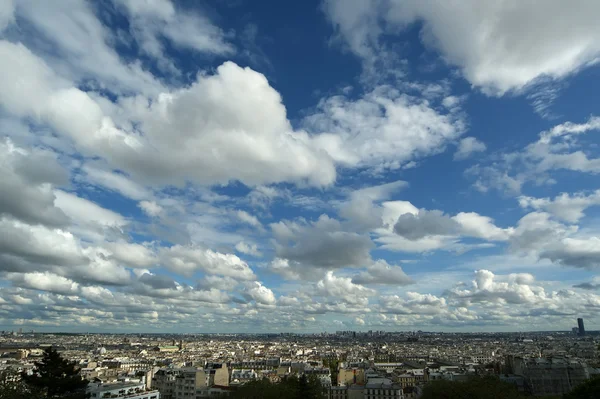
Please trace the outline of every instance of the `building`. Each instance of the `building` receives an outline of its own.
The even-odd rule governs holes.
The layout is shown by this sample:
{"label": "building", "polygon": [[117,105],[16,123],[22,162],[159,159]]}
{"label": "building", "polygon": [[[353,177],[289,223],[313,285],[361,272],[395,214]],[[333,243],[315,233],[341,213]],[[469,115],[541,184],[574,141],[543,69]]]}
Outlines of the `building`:
{"label": "building", "polygon": [[160,391],[161,395],[161,399],[174,399],[175,383],[178,372],[174,370],[160,369],[154,375],[152,379],[152,386],[156,389]]}
{"label": "building", "polygon": [[346,368],[338,370],[338,374],[337,381],[338,385],[344,385],[361,384],[365,384],[365,376],[364,369],[355,368],[351,369]]}
{"label": "building", "polygon": [[568,393],[577,386],[583,383],[590,378],[589,370],[586,364],[579,361],[561,357],[526,359],[519,357],[512,357],[510,366],[515,375],[524,377],[526,391],[535,396],[549,396],[551,395],[560,396]]}
{"label": "building", "polygon": [[160,392],[157,390],[148,390],[143,382],[117,382],[115,383],[104,383],[90,384],[87,390],[91,399],[110,398],[142,399],[161,399]]}
{"label": "building", "polygon": [[193,367],[174,369],[161,369],[156,372],[152,380],[153,387],[160,391],[162,399],[194,399],[207,397],[207,395],[216,395],[220,392],[225,394],[229,394],[229,372],[226,363],[210,363],[204,369]]}
{"label": "building", "polygon": [[258,375],[254,370],[248,369],[235,369],[237,370],[232,370],[231,377],[231,381],[237,383],[243,383],[254,380],[258,379]]}
{"label": "building", "polygon": [[210,387],[214,385],[222,386],[226,387],[229,386],[229,373],[228,368],[226,363],[214,363],[207,366],[204,371],[206,374],[206,386]]}
{"label": "building", "polygon": [[584,325],[583,318],[578,318],[577,320],[578,324],[578,328],[579,336],[585,336],[585,330]]}
{"label": "building", "polygon": [[176,345],[167,345],[163,346],[157,346],[154,348],[154,352],[155,351],[163,353],[172,353],[180,351],[180,346]]}
{"label": "building", "polygon": [[365,386],[364,391],[364,399],[404,399],[404,393],[402,385],[392,383],[392,381],[386,378],[371,378]]}
{"label": "building", "polygon": [[415,386],[416,382],[416,379],[414,374],[405,373],[397,376],[397,382],[402,388]]}
{"label": "building", "polygon": [[195,399],[197,391],[207,386],[207,380],[205,371],[201,369],[191,368],[186,369],[180,369],[178,374],[175,379],[174,395],[173,399]]}

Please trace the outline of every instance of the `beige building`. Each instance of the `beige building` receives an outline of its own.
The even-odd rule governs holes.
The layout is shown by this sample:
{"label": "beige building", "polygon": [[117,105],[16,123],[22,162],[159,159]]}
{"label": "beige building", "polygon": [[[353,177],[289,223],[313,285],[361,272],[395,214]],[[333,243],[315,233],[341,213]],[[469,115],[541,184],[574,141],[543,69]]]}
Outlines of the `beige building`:
{"label": "beige building", "polygon": [[203,370],[192,368],[188,369],[179,369],[179,375],[175,378],[174,393],[173,399],[195,399],[197,391],[207,386],[207,381],[206,374]]}
{"label": "beige building", "polygon": [[396,379],[397,383],[403,388],[407,387],[411,387],[415,385],[416,384],[416,380],[415,375],[411,374],[401,374],[396,377]]}
{"label": "beige building", "polygon": [[178,373],[173,370],[159,369],[154,375],[152,379],[152,387],[159,390],[161,394],[161,399],[174,399],[175,383],[176,378]]}
{"label": "beige building", "polygon": [[360,369],[354,368],[356,369],[340,369],[338,372],[338,376],[337,381],[338,385],[345,385],[349,386],[353,384],[365,384],[365,374],[364,369]]}
{"label": "beige building", "polygon": [[207,392],[216,392],[221,387],[229,387],[229,371],[227,365],[223,364],[212,364],[210,368],[202,369],[193,367],[169,370],[160,370],[156,372],[153,381],[153,387],[159,390],[163,399],[196,399],[206,397]]}

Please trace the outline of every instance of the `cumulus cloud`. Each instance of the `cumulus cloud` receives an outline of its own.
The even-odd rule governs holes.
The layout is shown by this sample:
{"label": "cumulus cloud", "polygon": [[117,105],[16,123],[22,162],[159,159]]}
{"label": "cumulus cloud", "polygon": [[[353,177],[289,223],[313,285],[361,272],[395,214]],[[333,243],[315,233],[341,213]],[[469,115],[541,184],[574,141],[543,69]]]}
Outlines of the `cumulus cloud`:
{"label": "cumulus cloud", "polygon": [[258,249],[257,245],[255,244],[250,244],[243,241],[241,241],[235,245],[235,249],[239,252],[245,254],[251,255],[257,257],[263,256],[262,255],[262,254]]}
{"label": "cumulus cloud", "polygon": [[454,155],[454,160],[464,160],[468,158],[472,155],[478,152],[483,152],[487,148],[485,144],[474,137],[467,137],[462,139],[459,143],[457,150]]}
{"label": "cumulus cloud", "polygon": [[546,247],[542,250],[539,256],[550,260],[559,264],[585,268],[596,268],[600,266],[600,237],[590,237],[588,238],[565,238]]}
{"label": "cumulus cloud", "polygon": [[[286,111],[278,92],[273,89],[263,75],[248,68],[242,68],[230,61],[217,68],[215,75],[199,75],[193,85],[161,95],[148,105],[147,101],[138,100],[127,103],[125,107],[144,132],[147,143],[144,147],[149,151],[151,147],[164,149],[163,153],[146,153],[144,159],[131,160],[121,159],[121,166],[135,174],[150,181],[157,181],[189,179],[203,184],[227,183],[231,180],[238,180],[250,185],[287,181],[308,181],[313,184],[324,185],[332,183],[335,178],[335,168],[330,157],[316,146],[314,140],[305,133],[293,131],[286,117]],[[196,156],[196,148],[212,148],[201,157]],[[171,132],[169,140],[164,134],[165,130]],[[245,96],[235,96],[239,92],[243,92]]]}
{"label": "cumulus cloud", "polygon": [[243,210],[236,210],[235,214],[239,220],[253,227],[260,228],[258,229],[262,228],[262,224],[258,219],[256,216],[252,215],[247,212]]}
{"label": "cumulus cloud", "polygon": [[273,305],[276,303],[276,299],[272,291],[261,283],[259,282],[250,283],[244,292],[244,296],[249,300],[254,300],[256,303],[266,305]]}
{"label": "cumulus cloud", "polygon": [[31,273],[11,273],[5,276],[15,286],[66,295],[75,295],[79,293],[79,284],[76,282],[65,277],[48,272],[33,272]]}
{"label": "cumulus cloud", "polygon": [[321,215],[315,222],[299,221],[295,222],[281,221],[270,225],[275,239],[276,257],[299,263],[305,267],[327,268],[360,267],[371,262],[370,254],[373,244],[368,236],[346,231],[338,220],[330,218],[326,215]]}
{"label": "cumulus cloud", "polygon": [[[472,212],[467,213],[463,212],[451,217],[438,210],[425,210],[405,209],[410,212],[400,214],[393,228],[393,232],[405,240],[416,243],[415,250],[424,250],[440,248],[444,246],[449,246],[460,252],[475,246],[457,243],[460,237],[471,237],[489,241],[507,241],[513,232],[513,228],[502,229],[496,226],[491,218]],[[395,240],[399,249],[410,246],[407,242]]]}
{"label": "cumulus cloud", "polygon": [[0,3],[0,33],[8,26],[14,21],[14,0],[8,0]]}
{"label": "cumulus cloud", "polygon": [[91,183],[118,192],[124,196],[135,200],[139,200],[150,197],[151,193],[143,187],[136,183],[126,176],[122,174],[109,171],[89,165],[85,165],[82,170],[85,174],[85,179],[86,183]]}
{"label": "cumulus cloud", "polygon": [[12,255],[26,260],[31,262],[49,265],[57,264],[62,265],[76,265],[84,262],[85,258],[79,245],[76,238],[70,233],[64,230],[48,228],[44,226],[33,226],[14,220],[3,218],[0,221],[0,252],[5,255]]}
{"label": "cumulus cloud", "polygon": [[[60,133],[72,139],[83,151],[103,156],[112,161],[112,166],[127,171],[145,181],[159,183],[182,183],[188,179],[204,184],[225,183],[236,179],[250,185],[291,180],[306,180],[318,185],[330,184],[335,178],[335,168],[329,156],[315,145],[312,138],[305,133],[293,131],[287,119],[280,95],[268,83],[264,76],[248,68],[242,68],[230,62],[221,65],[213,76],[199,75],[195,84],[189,87],[162,94],[151,103],[141,98],[123,102],[123,107],[131,116],[132,123],[136,123],[144,132],[144,136],[121,130],[88,94],[71,86],[70,82],[60,78],[40,59],[23,46],[1,41],[0,52],[4,61],[2,71],[5,76],[0,103],[13,112],[25,116],[30,115],[50,124]],[[34,93],[12,85],[10,76],[17,74],[30,82],[29,87]],[[196,148],[213,148],[201,157],[196,156]],[[245,95],[232,97],[231,93],[243,91]],[[167,141],[164,131],[171,132]],[[27,100],[28,96],[35,97],[36,101]]]}
{"label": "cumulus cloud", "polygon": [[584,216],[584,212],[587,208],[600,205],[600,189],[590,193],[585,193],[581,192],[572,194],[566,193],[562,193],[554,198],[537,198],[526,196],[521,196],[518,198],[519,204],[522,208],[531,208],[542,211],[548,212],[560,219],[570,223],[576,223]]}
{"label": "cumulus cloud", "polygon": [[434,235],[454,235],[458,233],[460,225],[448,216],[437,210],[430,211],[424,210],[420,210],[418,214],[408,213],[400,215],[397,222],[394,227],[394,231],[399,235],[411,240],[417,240],[424,237]]}
{"label": "cumulus cloud", "polygon": [[95,225],[107,227],[121,227],[127,223],[124,217],[117,213],[102,207],[91,201],[77,196],[77,195],[60,190],[54,190],[55,199],[54,204],[66,214],[70,217],[73,222],[88,225]]}
{"label": "cumulus cloud", "polygon": [[235,255],[216,252],[212,250],[194,246],[188,246],[176,245],[169,248],[161,248],[159,255],[161,260],[165,267],[173,271],[186,276],[193,276],[196,272],[201,271],[207,274],[225,276],[231,277],[242,280],[253,280],[257,277],[247,263]]}
{"label": "cumulus cloud", "polygon": [[444,313],[448,311],[447,299],[430,294],[422,294],[415,292],[408,292],[405,299],[397,295],[387,296],[382,296],[379,301],[383,312],[395,314],[412,314],[435,315]]}
{"label": "cumulus cloud", "polygon": [[53,185],[59,185],[66,184],[68,180],[66,171],[58,163],[55,155],[48,151],[37,150],[29,151],[14,145],[9,139],[0,143],[0,173],[2,177],[0,181],[0,190],[3,194],[0,198],[0,214],[12,216],[29,223],[40,223],[52,226],[63,226],[69,223],[67,215],[55,205],[55,195],[53,191]]}
{"label": "cumulus cloud", "polygon": [[402,285],[410,284],[414,282],[402,269],[400,266],[390,265],[384,260],[379,259],[375,262],[364,271],[353,277],[351,281],[355,284],[379,284]]}
{"label": "cumulus cloud", "polygon": [[531,212],[520,219],[517,224],[511,237],[510,242],[512,249],[518,252],[531,253],[536,253],[545,246],[554,244],[563,238],[577,231],[577,227],[568,227],[552,219],[550,214],[543,212]]}
{"label": "cumulus cloud", "polygon": [[451,291],[452,295],[470,302],[496,302],[513,304],[533,303],[537,301],[543,301],[546,297],[545,291],[542,287],[534,285],[534,277],[529,274],[511,274],[506,277],[504,281],[498,281],[498,278],[491,272],[487,270],[479,270],[475,272],[475,278],[472,282],[472,289],[462,289],[458,288]]}
{"label": "cumulus cloud", "polygon": [[175,66],[164,55],[165,50],[162,40],[167,39],[177,47],[193,49],[199,52],[219,54],[230,54],[234,52],[234,47],[228,42],[226,33],[215,25],[205,16],[193,11],[179,9],[169,0],[162,0],[151,2],[140,0],[114,0],[116,4],[122,6],[128,14],[130,23],[130,32],[144,52],[158,59],[160,67],[174,73]]}
{"label": "cumulus cloud", "polygon": [[379,205],[383,200],[387,200],[392,194],[409,186],[407,182],[399,180],[381,185],[367,187],[352,191],[349,195],[349,199],[341,204],[339,208],[339,212],[340,216],[348,220],[352,228],[359,231],[364,230],[369,230],[381,226],[383,215],[383,208]]}
{"label": "cumulus cloud", "polygon": [[600,118],[593,116],[583,123],[565,122],[539,134],[538,140],[526,146],[524,150],[502,154],[500,159],[494,159],[489,162],[475,165],[466,171],[467,175],[475,178],[475,187],[483,192],[495,189],[513,194],[519,194],[524,184],[530,182],[540,185],[556,183],[548,173],[557,170],[563,170],[594,174],[600,173],[600,158],[594,155],[592,148],[582,150],[584,135],[589,132],[600,130]]}
{"label": "cumulus cloud", "polygon": [[[452,4],[442,0],[433,2],[381,0],[372,0],[368,2],[354,2],[352,7],[343,0],[326,0],[325,5],[326,14],[333,23],[337,31],[355,54],[364,59],[371,57],[385,49],[385,44],[381,38],[385,34],[410,27],[413,22],[422,22],[421,38],[428,47],[438,50],[446,61],[460,68],[464,77],[472,84],[491,94],[500,95],[508,91],[518,91],[544,77],[559,79],[576,72],[594,62],[600,54],[598,42],[600,31],[593,17],[599,10],[595,2],[585,2],[574,8],[559,0],[546,2],[541,6],[537,3],[516,3],[509,1],[482,1],[475,0]],[[547,20],[555,20],[557,15],[562,16],[556,24],[548,25]]]}
{"label": "cumulus cloud", "polygon": [[[385,172],[418,167],[422,158],[439,153],[458,142],[456,160],[486,149],[475,137],[461,138],[467,127],[461,105],[464,97],[452,94],[450,81],[426,84],[397,79],[387,87],[382,81],[403,76],[401,52],[381,38],[416,20],[423,21],[423,38],[460,69],[470,82],[492,94],[523,90],[540,75],[532,72],[520,81],[512,74],[524,60],[505,59],[498,69],[511,72],[510,79],[499,81],[497,73],[479,79],[480,64],[452,59],[452,50],[430,40],[437,35],[421,5],[405,3],[414,15],[395,16],[400,6],[383,0],[353,4],[327,1],[327,13],[345,15],[334,22],[337,36],[348,41],[348,48],[363,59],[362,91],[327,96],[292,125],[280,94],[262,73],[227,62],[213,69],[179,70],[178,60],[168,57],[170,51],[223,55],[232,54],[231,34],[217,27],[199,11],[190,11],[169,1],[113,0],[130,31],[113,32],[95,15],[99,10],[92,3],[70,0],[38,4],[25,0],[0,5],[0,31],[8,26],[7,40],[0,40],[0,130],[12,139],[0,142],[0,208],[0,273],[7,283],[0,290],[3,323],[114,328],[139,325],[151,329],[207,330],[228,323],[251,331],[285,327],[297,330],[313,329],[328,319],[339,325],[424,325],[449,326],[496,323],[520,325],[525,317],[576,313],[587,317],[600,307],[600,298],[589,291],[563,289],[560,282],[539,281],[529,274],[498,275],[479,269],[472,283],[405,293],[403,286],[414,282],[397,263],[372,259],[372,252],[389,259],[384,251],[427,252],[442,249],[457,253],[507,242],[509,254],[589,269],[597,267],[599,242],[593,232],[574,226],[597,201],[597,192],[564,193],[554,198],[520,197],[521,207],[533,210],[513,227],[501,228],[492,218],[472,212],[452,213],[418,208],[409,202],[394,199],[409,184]],[[520,152],[497,155],[471,169],[483,191],[492,180],[518,193],[526,182],[551,183],[549,172],[558,169],[591,173],[600,172],[592,145],[584,147],[585,134],[600,129],[597,117],[581,123],[563,123],[541,133],[537,140]],[[276,283],[276,294],[261,281],[267,271],[291,281]],[[117,43],[144,54],[135,61],[112,48]],[[548,72],[551,82],[580,68],[576,66],[563,74]],[[281,221],[280,207],[298,212]],[[247,260],[264,255],[265,261],[254,264]],[[378,80],[375,74],[382,66],[389,66]],[[152,218],[140,218],[133,205]],[[595,279],[579,288],[595,288]],[[150,72],[159,69],[160,80]],[[367,178],[377,182],[365,187]]]}
{"label": "cumulus cloud", "polygon": [[351,278],[335,276],[332,271],[328,271],[322,280],[318,281],[316,285],[316,291],[318,295],[320,295],[333,298],[334,300],[338,299],[350,304],[355,304],[364,302],[365,298],[376,294],[376,291],[354,283]]}
{"label": "cumulus cloud", "polygon": [[153,249],[145,245],[121,241],[119,242],[112,242],[105,245],[105,246],[111,253],[111,257],[128,267],[143,268],[149,267],[155,265],[158,261]]}
{"label": "cumulus cloud", "polygon": [[430,105],[429,101],[403,93],[394,88],[381,85],[358,100],[352,100],[343,96],[335,96],[321,100],[315,113],[304,118],[304,125],[313,132],[324,132],[315,137],[318,144],[338,162],[344,165],[355,167],[369,167],[378,170],[399,168],[418,158],[439,153],[445,149],[446,144],[463,134],[465,126],[460,114],[450,113],[440,113]]}
{"label": "cumulus cloud", "polygon": [[235,287],[239,285],[239,281],[231,277],[226,277],[214,275],[208,275],[198,282],[198,287],[206,290],[215,288],[221,290],[227,291],[229,292],[233,291]]}
{"label": "cumulus cloud", "polygon": [[155,217],[160,215],[163,211],[163,208],[155,202],[153,201],[140,201],[138,204],[139,208],[145,213],[149,216]]}
{"label": "cumulus cloud", "polygon": [[573,286],[575,288],[579,288],[587,290],[596,290],[600,289],[600,277],[595,277],[591,280],[593,281],[579,283]]}

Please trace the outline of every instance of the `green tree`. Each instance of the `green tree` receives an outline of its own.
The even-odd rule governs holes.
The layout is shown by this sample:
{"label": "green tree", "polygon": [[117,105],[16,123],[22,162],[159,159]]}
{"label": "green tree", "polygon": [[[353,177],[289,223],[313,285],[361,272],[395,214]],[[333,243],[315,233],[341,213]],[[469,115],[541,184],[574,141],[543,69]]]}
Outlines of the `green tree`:
{"label": "green tree", "polygon": [[231,399],[278,399],[282,398],[297,399],[321,399],[323,390],[322,386],[319,380],[316,376],[311,376],[307,377],[303,375],[299,378],[295,376],[290,376],[282,379],[281,383],[275,384],[266,379],[257,381],[253,381],[245,384],[240,387],[228,397]]}
{"label": "green tree", "polygon": [[295,394],[293,388],[291,388],[289,384],[273,384],[268,379],[264,379],[246,383],[237,389],[234,393],[230,395],[229,399],[277,399],[284,397],[293,398]]}
{"label": "green tree", "polygon": [[323,394],[323,388],[321,383],[317,376],[313,375],[307,376],[303,374],[298,380],[297,399],[313,399],[322,398]]}
{"label": "green tree", "polygon": [[34,363],[35,366],[32,374],[22,373],[23,382],[32,390],[38,390],[44,393],[44,398],[77,399],[84,399],[90,397],[86,392],[88,381],[82,378],[75,362],[72,362],[65,359],[53,348],[49,347],[44,352],[42,360]]}
{"label": "green tree", "polygon": [[0,399],[39,399],[43,398],[42,394],[39,390],[30,388],[22,381],[21,377],[17,372],[10,370],[5,370],[0,372]]}
{"label": "green tree", "polygon": [[463,382],[441,380],[429,382],[424,388],[421,399],[513,399],[522,398],[515,386],[509,383],[504,382],[493,376],[487,376],[482,378],[473,378]]}
{"label": "green tree", "polygon": [[596,377],[578,386],[568,394],[563,397],[566,399],[595,399],[600,398],[600,377]]}

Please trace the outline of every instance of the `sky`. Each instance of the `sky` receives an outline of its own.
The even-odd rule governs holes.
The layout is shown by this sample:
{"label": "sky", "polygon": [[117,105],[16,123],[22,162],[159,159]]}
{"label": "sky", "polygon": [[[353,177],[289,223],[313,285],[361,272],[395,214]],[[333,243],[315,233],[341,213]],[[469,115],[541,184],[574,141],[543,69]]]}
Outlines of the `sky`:
{"label": "sky", "polygon": [[436,331],[570,330],[582,316],[588,330],[600,329],[600,119],[598,107],[600,88],[600,3],[594,1],[438,0],[309,0],[303,1],[193,0],[0,0],[0,329],[91,332],[332,332],[337,330]]}

